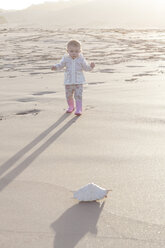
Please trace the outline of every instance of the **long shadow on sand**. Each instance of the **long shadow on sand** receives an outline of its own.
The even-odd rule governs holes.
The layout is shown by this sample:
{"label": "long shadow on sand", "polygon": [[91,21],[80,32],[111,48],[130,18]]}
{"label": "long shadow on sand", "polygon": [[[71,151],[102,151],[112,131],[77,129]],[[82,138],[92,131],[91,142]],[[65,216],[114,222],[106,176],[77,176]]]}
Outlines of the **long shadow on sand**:
{"label": "long shadow on sand", "polygon": [[[104,213],[104,217],[99,224],[98,221],[104,207],[105,202],[101,203],[97,202],[86,202],[77,204],[66,210],[56,221],[52,223],[50,227],[54,230],[55,234],[53,248],[73,248],[78,246],[77,244],[89,233],[94,235],[93,239],[103,241],[104,243],[102,247],[132,247],[155,248],[165,248],[165,226],[142,221],[131,218],[116,215],[109,212]],[[86,247],[88,240],[84,240],[84,248]],[[97,223],[100,228],[100,232],[98,235],[97,227]],[[90,245],[89,245],[89,247],[95,247]],[[104,222],[104,227],[102,226]]]}
{"label": "long shadow on sand", "polygon": [[97,223],[104,206],[104,202],[101,206],[101,204],[97,202],[93,202],[89,203],[80,203],[73,206],[64,212],[55,222],[51,224],[51,227],[54,231],[56,235],[55,236],[53,248],[74,248],[77,244],[87,233],[91,233],[94,235],[98,234],[97,233]]}
{"label": "long shadow on sand", "polygon": [[7,161],[1,165],[0,166],[0,176],[4,175],[2,174],[4,173],[22,157],[28,152],[41,141],[52,131],[64,121],[68,116],[68,115],[69,114],[65,113],[52,125],[38,136],[31,142],[22,149],[17,153],[13,156]]}
{"label": "long shadow on sand", "polygon": [[[27,157],[24,161],[19,164],[13,169],[0,179],[0,191],[1,191],[11,182],[29,166],[40,154],[44,151],[60,136],[78,119],[77,115],[70,120],[61,128],[54,134],[44,143]],[[22,157],[28,152],[43,139],[52,131],[63,121],[67,118],[68,114],[64,114],[62,117],[46,130],[42,133],[30,143],[22,149],[16,154],[8,160],[8,161],[1,165],[0,170],[0,175],[1,175],[11,167]]]}

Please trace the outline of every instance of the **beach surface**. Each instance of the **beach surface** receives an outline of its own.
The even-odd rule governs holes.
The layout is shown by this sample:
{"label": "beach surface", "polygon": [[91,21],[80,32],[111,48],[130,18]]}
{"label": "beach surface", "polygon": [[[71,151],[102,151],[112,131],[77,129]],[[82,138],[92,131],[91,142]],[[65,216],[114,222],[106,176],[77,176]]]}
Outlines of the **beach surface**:
{"label": "beach surface", "polygon": [[[74,248],[87,248],[92,247],[101,248],[165,248],[165,154],[164,150],[165,138],[165,51],[164,32],[160,30],[126,30],[90,29],[85,32],[81,29],[64,31],[38,28],[14,27],[4,27],[0,29],[1,41],[0,47],[2,58],[0,81],[0,128],[1,132],[0,149],[0,248]],[[96,67],[92,73],[84,73],[88,83],[84,86],[83,105],[83,115],[78,117],[73,114],[66,114],[66,104],[63,80],[63,72],[51,72],[50,67],[59,60],[65,51],[65,44],[69,38],[77,38],[82,41],[84,55],[88,61],[96,62]],[[79,204],[73,197],[73,191],[91,182],[112,190],[105,201]]]}

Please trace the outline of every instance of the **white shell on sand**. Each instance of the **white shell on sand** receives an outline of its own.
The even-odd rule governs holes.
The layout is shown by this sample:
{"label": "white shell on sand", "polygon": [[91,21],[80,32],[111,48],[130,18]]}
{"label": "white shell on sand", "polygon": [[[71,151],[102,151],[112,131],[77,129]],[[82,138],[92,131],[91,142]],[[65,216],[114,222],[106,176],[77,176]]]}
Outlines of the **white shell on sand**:
{"label": "white shell on sand", "polygon": [[79,189],[78,191],[74,192],[74,198],[78,199],[80,201],[93,201],[102,199],[107,196],[107,195],[109,191],[109,190],[104,189],[93,183],[90,183],[85,186]]}

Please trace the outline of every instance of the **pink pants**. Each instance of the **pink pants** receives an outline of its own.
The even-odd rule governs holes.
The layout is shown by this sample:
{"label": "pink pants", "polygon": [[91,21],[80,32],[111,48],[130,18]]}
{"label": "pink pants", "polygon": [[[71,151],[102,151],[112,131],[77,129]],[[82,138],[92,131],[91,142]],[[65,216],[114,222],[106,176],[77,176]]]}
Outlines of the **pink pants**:
{"label": "pink pants", "polygon": [[76,101],[78,100],[82,101],[83,85],[81,84],[77,84],[73,85],[74,84],[70,85],[65,85],[65,89],[66,97],[67,101],[73,99],[73,94]]}

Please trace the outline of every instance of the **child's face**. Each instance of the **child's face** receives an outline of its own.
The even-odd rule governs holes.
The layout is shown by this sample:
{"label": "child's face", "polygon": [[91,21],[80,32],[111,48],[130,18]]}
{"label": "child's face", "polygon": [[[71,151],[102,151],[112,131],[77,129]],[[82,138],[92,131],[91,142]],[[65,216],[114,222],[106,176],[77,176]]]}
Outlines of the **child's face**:
{"label": "child's face", "polygon": [[67,50],[68,54],[74,59],[78,57],[81,51],[79,47],[75,46],[69,46]]}

